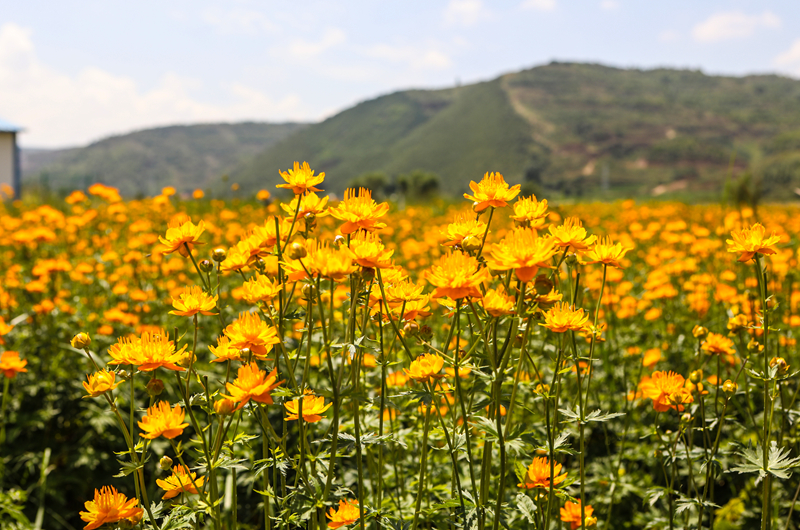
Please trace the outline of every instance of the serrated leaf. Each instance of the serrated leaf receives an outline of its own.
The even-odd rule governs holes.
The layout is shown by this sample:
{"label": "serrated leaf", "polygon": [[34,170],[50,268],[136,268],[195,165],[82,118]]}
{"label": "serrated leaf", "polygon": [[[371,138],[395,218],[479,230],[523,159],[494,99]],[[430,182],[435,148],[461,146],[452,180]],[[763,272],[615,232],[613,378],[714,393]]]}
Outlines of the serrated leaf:
{"label": "serrated leaf", "polygon": [[789,457],[791,450],[785,447],[778,447],[777,442],[772,441],[770,445],[769,453],[767,457],[767,466],[765,470],[763,459],[764,455],[762,446],[758,445],[755,449],[751,446],[744,448],[737,454],[745,459],[746,463],[732,468],[731,471],[735,471],[739,473],[758,473],[760,478],[764,478],[768,474],[781,479],[787,479],[791,477],[790,470],[800,466],[800,457],[791,458]]}
{"label": "serrated leaf", "polygon": [[532,500],[524,493],[518,493],[516,497],[516,503],[519,510],[527,520],[529,524],[535,524],[534,513],[536,511],[536,507]]}

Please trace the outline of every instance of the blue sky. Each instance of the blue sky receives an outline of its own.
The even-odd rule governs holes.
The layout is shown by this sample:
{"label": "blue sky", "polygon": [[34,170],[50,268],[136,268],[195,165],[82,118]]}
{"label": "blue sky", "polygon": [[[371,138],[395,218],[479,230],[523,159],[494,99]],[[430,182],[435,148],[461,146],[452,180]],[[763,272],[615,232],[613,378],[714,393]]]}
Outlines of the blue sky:
{"label": "blue sky", "polygon": [[189,0],[120,2],[107,0],[0,1],[0,117],[26,127],[20,143],[30,148],[80,145],[105,136],[158,125],[220,121],[256,121],[319,120],[366,99],[405,88],[433,88],[477,81],[556,60],[592,61],[622,67],[659,67],[698,68],[714,74],[778,73],[800,78],[800,1],[756,1],[540,0],[346,1]]}

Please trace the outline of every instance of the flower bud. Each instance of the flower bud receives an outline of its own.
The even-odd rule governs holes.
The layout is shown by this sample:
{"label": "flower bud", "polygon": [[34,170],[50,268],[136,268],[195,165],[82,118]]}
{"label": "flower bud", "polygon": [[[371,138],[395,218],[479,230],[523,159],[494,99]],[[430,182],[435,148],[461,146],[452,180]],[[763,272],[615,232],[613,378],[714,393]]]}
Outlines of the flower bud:
{"label": "flower bud", "polygon": [[784,358],[780,357],[773,357],[769,362],[770,367],[777,367],[777,375],[783,376],[788,372],[789,366]]}
{"label": "flower bud", "polygon": [[539,384],[534,388],[534,393],[537,394],[542,395],[549,394],[550,390],[550,386],[547,384]]}
{"label": "flower bud", "polygon": [[758,353],[764,350],[764,346],[760,344],[757,340],[753,339],[752,339],[748,342],[747,347],[748,351],[752,353]]}
{"label": "flower bud", "polygon": [[690,414],[687,412],[681,416],[681,423],[688,424],[691,420],[691,414]]}
{"label": "flower bud", "polygon": [[225,398],[217,400],[214,404],[214,408],[217,414],[221,416],[225,416],[229,415],[234,411],[236,407],[236,403],[232,400]]}
{"label": "flower bud", "polygon": [[541,296],[547,295],[552,291],[554,287],[553,283],[547,276],[543,275],[538,275],[535,279],[534,284],[534,288],[537,294]]}
{"label": "flower bud", "polygon": [[738,387],[738,384],[728,379],[722,385],[722,390],[727,394],[733,394],[737,391]]}
{"label": "flower bud", "polygon": [[424,325],[420,327],[419,334],[420,338],[428,343],[432,339],[433,333],[432,328],[428,325]]}
{"label": "flower bud", "polygon": [[307,256],[307,249],[301,243],[297,242],[293,242],[290,246],[288,252],[288,256],[292,259],[296,260],[301,259]]}
{"label": "flower bud", "polygon": [[180,367],[187,368],[197,360],[196,356],[189,352],[180,359],[177,363]]}
{"label": "flower bud", "polygon": [[91,338],[88,334],[84,332],[80,332],[72,338],[70,343],[73,348],[78,349],[84,349],[88,347],[91,342]]}
{"label": "flower bud", "polygon": [[692,334],[695,338],[700,339],[701,339],[705,338],[708,334],[709,333],[708,329],[704,327],[699,325],[695,325],[692,330]]}
{"label": "flower bud", "polygon": [[251,354],[251,350],[248,348],[243,348],[239,350],[239,355],[240,359],[244,360],[248,360],[249,359]]}
{"label": "flower bud", "polygon": [[371,268],[365,267],[361,269],[361,275],[364,281],[368,283],[372,281],[375,277],[375,272],[374,268]]}
{"label": "flower bud", "polygon": [[135,524],[134,522],[128,519],[122,519],[118,521],[117,528],[120,530],[130,530],[134,528]]}
{"label": "flower bud", "polygon": [[584,521],[586,529],[587,528],[592,527],[596,525],[597,523],[597,518],[592,516],[587,516]]}
{"label": "flower bud", "polygon": [[159,461],[159,467],[163,470],[167,471],[171,469],[173,465],[173,461],[170,457],[165,455]]}
{"label": "flower bud", "polygon": [[701,382],[703,378],[703,374],[702,370],[695,370],[690,373],[690,377],[689,378],[692,383],[697,384]]}
{"label": "flower bud", "polygon": [[565,261],[567,265],[571,267],[576,265],[578,263],[578,259],[575,253],[568,255]]}
{"label": "flower bud", "polygon": [[333,241],[333,245],[337,247],[339,247],[346,242],[346,239],[341,235],[336,235]]}
{"label": "flower bud", "polygon": [[549,453],[547,449],[543,447],[540,447],[536,449],[535,452],[538,456],[542,456],[550,454]]}
{"label": "flower bud", "polygon": [[210,272],[214,269],[214,265],[209,260],[205,259],[201,261],[200,261],[198,265],[200,270],[206,273]]}
{"label": "flower bud", "polygon": [[227,253],[226,249],[222,248],[217,248],[212,251],[212,258],[214,262],[220,263],[226,259],[227,257]]}
{"label": "flower bud", "polygon": [[121,380],[129,380],[131,376],[131,375],[128,371],[123,369],[124,370],[121,370],[117,371],[117,377],[118,375]]}
{"label": "flower bud", "polygon": [[157,397],[163,392],[164,388],[164,384],[162,380],[158,379],[151,379],[146,386],[147,393],[152,397]]}
{"label": "flower bud", "polygon": [[302,286],[301,291],[304,299],[309,300],[313,300],[316,296],[316,286],[310,283],[306,283]]}
{"label": "flower bud", "polygon": [[419,325],[415,322],[411,321],[404,325],[403,330],[405,336],[417,336],[419,332]]}
{"label": "flower bud", "polygon": [[463,238],[461,242],[461,246],[465,251],[470,252],[476,251],[480,249],[481,245],[481,241],[477,236],[470,235]]}

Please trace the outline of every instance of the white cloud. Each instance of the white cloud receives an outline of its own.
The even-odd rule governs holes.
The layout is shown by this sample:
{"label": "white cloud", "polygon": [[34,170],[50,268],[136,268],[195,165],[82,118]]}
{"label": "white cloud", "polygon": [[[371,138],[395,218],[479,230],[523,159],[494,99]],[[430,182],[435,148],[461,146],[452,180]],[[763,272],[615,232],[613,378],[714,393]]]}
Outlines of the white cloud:
{"label": "white cloud", "polygon": [[199,100],[192,93],[202,87],[199,81],[170,73],[164,75],[156,87],[143,91],[133,79],[93,67],[85,67],[75,75],[68,75],[45,64],[37,57],[30,31],[11,22],[0,26],[0,106],[0,116],[25,128],[22,138],[23,145],[47,147],[79,145],[113,132],[120,132],[151,126],[184,123],[254,119],[304,119],[303,108],[298,97],[290,94],[277,100],[254,88],[238,84],[223,85],[228,101],[223,104],[214,104]]}
{"label": "white cloud", "polygon": [[521,8],[526,9],[530,9],[542,11],[553,11],[556,7],[556,0],[524,0],[521,5]]}
{"label": "white cloud", "polygon": [[477,23],[485,14],[484,8],[481,0],[450,0],[444,12],[444,19],[446,24],[451,25],[471,26]]}
{"label": "white cloud", "polygon": [[297,39],[291,42],[289,46],[289,51],[293,56],[298,57],[307,58],[317,56],[337,45],[346,41],[346,35],[344,31],[338,28],[329,28],[324,31],[322,36],[319,40],[311,41],[301,39]]}
{"label": "white cloud", "polygon": [[677,32],[673,30],[665,30],[660,32],[658,36],[658,40],[662,42],[672,42],[680,39],[681,35]]}
{"label": "white cloud", "polygon": [[264,31],[273,32],[278,29],[278,25],[273,22],[264,14],[258,11],[240,8],[225,10],[216,7],[212,7],[202,11],[200,16],[203,21],[217,30],[220,34],[240,34],[242,33],[252,35]]}
{"label": "white cloud", "polygon": [[773,59],[773,64],[781,70],[795,76],[800,76],[800,39],[796,39],[788,50],[780,54]]}
{"label": "white cloud", "polygon": [[403,64],[413,69],[442,70],[451,66],[452,62],[449,56],[443,52],[432,48],[422,48],[411,46],[395,46],[384,44],[379,44],[365,51],[365,55],[374,58],[396,63]]}
{"label": "white cloud", "polygon": [[620,7],[620,3],[618,1],[614,0],[603,0],[600,5],[601,8],[605,10],[614,10],[619,8]]}
{"label": "white cloud", "polygon": [[695,40],[701,42],[716,42],[733,39],[750,37],[757,29],[780,27],[781,21],[774,13],[767,11],[760,14],[748,15],[741,11],[732,11],[713,14],[706,20],[696,25],[693,29],[692,34]]}

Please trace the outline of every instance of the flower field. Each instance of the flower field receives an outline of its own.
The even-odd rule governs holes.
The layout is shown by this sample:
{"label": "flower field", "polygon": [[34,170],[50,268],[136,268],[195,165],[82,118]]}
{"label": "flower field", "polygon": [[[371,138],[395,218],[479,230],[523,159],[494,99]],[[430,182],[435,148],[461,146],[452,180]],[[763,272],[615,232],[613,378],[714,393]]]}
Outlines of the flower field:
{"label": "flower field", "polygon": [[98,184],[53,203],[7,203],[0,214],[0,367],[3,377],[0,435],[0,528],[150,528],[155,529],[408,528],[664,528],[800,528],[797,510],[800,458],[797,336],[800,325],[800,276],[797,272],[800,217],[791,205],[766,205],[757,211],[714,205],[612,203],[549,205],[544,197],[523,197],[496,172],[472,182],[463,202],[400,207],[375,201],[367,189],[348,190],[340,202],[325,195],[324,175],[298,163],[270,183],[289,195],[282,202],[263,189],[254,200],[181,199],[168,187],[157,197],[126,201],[112,188]]}

